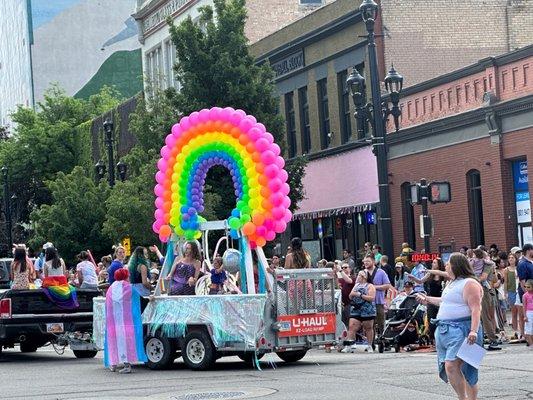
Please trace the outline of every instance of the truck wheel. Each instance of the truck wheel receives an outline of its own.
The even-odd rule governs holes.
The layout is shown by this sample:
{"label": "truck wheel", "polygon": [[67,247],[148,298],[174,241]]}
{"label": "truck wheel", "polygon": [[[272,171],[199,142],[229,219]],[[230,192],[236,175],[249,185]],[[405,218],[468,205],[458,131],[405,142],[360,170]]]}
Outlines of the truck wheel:
{"label": "truck wheel", "polygon": [[20,351],[23,353],[32,353],[37,351],[37,345],[36,345],[29,343],[21,343],[20,346]]}
{"label": "truck wheel", "polygon": [[216,360],[216,350],[208,334],[203,331],[193,331],[186,335],[183,341],[182,349],[182,357],[185,363],[190,369],[197,370],[206,370],[213,366]]}
{"label": "truck wheel", "polygon": [[306,354],[308,350],[304,349],[305,350],[300,350],[281,352],[277,352],[278,357],[282,359],[284,361],[288,363],[291,363],[296,362],[302,359]]}
{"label": "truck wheel", "polygon": [[[238,354],[238,358],[239,358],[248,365],[253,366],[255,360],[255,356],[254,352],[246,352],[244,353]],[[257,360],[261,360],[264,357],[265,353],[257,353]]]}
{"label": "truck wheel", "polygon": [[73,352],[76,358],[84,359],[85,358],[93,358],[97,355],[97,351],[93,350],[73,350]]}
{"label": "truck wheel", "polygon": [[153,336],[149,336],[145,342],[145,349],[147,360],[146,365],[153,370],[159,370],[168,368],[173,362],[175,358],[175,347],[171,341],[167,337]]}

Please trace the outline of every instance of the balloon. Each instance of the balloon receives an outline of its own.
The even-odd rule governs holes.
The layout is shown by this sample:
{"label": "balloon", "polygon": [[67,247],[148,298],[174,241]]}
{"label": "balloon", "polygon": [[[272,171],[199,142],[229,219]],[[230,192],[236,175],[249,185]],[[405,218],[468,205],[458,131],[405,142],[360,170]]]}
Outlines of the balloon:
{"label": "balloon", "polygon": [[285,160],[282,157],[278,156],[277,156],[275,160],[275,162],[279,169],[280,169],[284,168],[285,164]]}
{"label": "balloon", "polygon": [[256,231],[256,235],[259,237],[264,237],[265,233],[266,235],[267,229],[263,226],[257,226]]}
{"label": "balloon", "polygon": [[280,190],[282,186],[282,183],[278,178],[271,180],[268,185],[268,187],[272,192],[276,192]]}
{"label": "balloon", "polygon": [[181,128],[183,131],[187,131],[191,126],[191,122],[189,119],[191,118],[192,120],[192,114],[194,114],[193,112],[190,117],[184,117],[181,119],[179,124]]}
{"label": "balloon", "polygon": [[271,147],[271,151],[273,151],[273,153],[277,156],[279,156],[281,152],[281,150],[278,144],[274,143],[273,143]]}
{"label": "balloon", "polygon": [[274,138],[272,134],[268,132],[266,132],[263,136],[269,143],[270,144],[274,143]]}
{"label": "balloon", "polygon": [[258,212],[254,212],[252,216],[252,222],[257,226],[263,225],[265,219],[262,213]]}
{"label": "balloon", "polygon": [[247,236],[249,236],[255,233],[256,228],[254,224],[250,222],[248,222],[244,224],[242,228],[243,233]]}
{"label": "balloon", "polygon": [[285,222],[289,223],[292,219],[292,213],[291,211],[287,209],[285,212],[284,218]]}
{"label": "balloon", "polygon": [[229,224],[230,228],[237,230],[238,229],[241,227],[241,221],[237,218],[233,217],[229,219]]}
{"label": "balloon", "polygon": [[265,174],[268,178],[272,179],[276,178],[279,174],[279,168],[275,165],[272,164],[265,167],[264,175]]}
{"label": "balloon", "polygon": [[158,160],[157,165],[158,169],[162,172],[166,171],[167,167],[167,163],[165,159],[162,158]]}
{"label": "balloon", "polygon": [[155,176],[157,183],[162,184],[163,184],[166,177],[164,173],[162,171],[158,171]]}
{"label": "balloon", "polygon": [[160,234],[159,233],[159,238],[161,242],[165,243],[168,242],[169,238],[168,236],[164,236]]}
{"label": "balloon", "polygon": [[288,208],[290,207],[291,203],[291,201],[289,197],[287,195],[283,200],[282,205],[283,207]]}
{"label": "balloon", "polygon": [[285,212],[284,208],[280,207],[276,207],[272,209],[272,215],[273,219],[277,221],[280,220],[285,216]]}
{"label": "balloon", "polygon": [[256,246],[261,247],[265,246],[266,242],[265,238],[261,237],[258,237],[255,242]]}
{"label": "balloon", "polygon": [[157,197],[155,201],[155,204],[156,208],[162,208],[164,203],[163,199],[159,197]]}
{"label": "balloon", "polygon": [[286,223],[283,221],[279,221],[277,222],[276,222],[274,230],[277,233],[281,233],[285,231],[286,229]]}
{"label": "balloon", "polygon": [[268,150],[264,152],[263,152],[261,156],[261,161],[266,165],[276,162],[276,157],[274,153],[272,151]]}
{"label": "balloon", "polygon": [[288,178],[288,174],[285,169],[281,169],[279,170],[278,179],[279,179],[283,182],[287,182]]}
{"label": "balloon", "polygon": [[177,138],[180,136],[182,132],[181,128],[179,124],[174,124],[172,127],[171,131],[173,135]]}
{"label": "balloon", "polygon": [[262,132],[258,128],[254,127],[248,131],[248,135],[252,141],[254,141],[258,140],[261,136]]}
{"label": "balloon", "polygon": [[154,194],[159,197],[162,197],[164,193],[164,187],[162,185],[158,184],[154,187]]}
{"label": "balloon", "polygon": [[287,195],[288,195],[290,191],[290,187],[287,183],[283,183],[283,184],[280,190],[281,193],[286,196]]}
{"label": "balloon", "polygon": [[160,228],[162,224],[160,220],[156,220],[153,224],[152,226],[152,230],[156,233],[159,233]]}
{"label": "balloon", "polygon": [[255,149],[256,147],[257,151],[262,152],[266,151],[269,147],[269,142],[264,138],[259,138],[255,143]]}
{"label": "balloon", "polygon": [[159,235],[162,236],[167,237],[171,235],[171,230],[170,226],[166,225],[162,225],[159,230]]}
{"label": "balloon", "polygon": [[162,146],[160,153],[162,158],[166,159],[167,161],[171,156],[171,149],[169,147],[165,146],[163,148]]}
{"label": "balloon", "polygon": [[167,135],[167,136],[165,140],[165,144],[169,147],[172,148],[175,144],[177,140],[175,136],[171,134]]}
{"label": "balloon", "polygon": [[271,241],[275,239],[276,235],[277,234],[273,231],[269,231],[271,230],[267,231],[265,235],[265,239],[268,241]]}

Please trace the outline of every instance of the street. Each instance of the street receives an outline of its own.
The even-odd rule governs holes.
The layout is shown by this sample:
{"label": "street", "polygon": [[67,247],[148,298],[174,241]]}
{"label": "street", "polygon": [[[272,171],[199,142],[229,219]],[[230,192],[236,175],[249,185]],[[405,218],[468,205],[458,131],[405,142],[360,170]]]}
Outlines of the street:
{"label": "street", "polygon": [[[69,350],[62,356],[57,355],[50,346],[32,354],[21,354],[17,349],[5,350],[0,359],[0,380],[2,384],[1,399],[128,399],[181,400],[234,399],[264,398],[273,400],[306,399],[387,399],[394,395],[394,400],[437,400],[453,398],[451,387],[447,386],[438,379],[435,367],[436,353],[367,354],[362,352],[353,354],[326,353],[322,350],[311,351],[301,362],[287,366],[274,355],[266,355],[261,362],[261,371],[247,367],[235,357],[218,360],[213,370],[206,372],[189,371],[179,359],[170,371],[152,371],[143,366],[138,366],[131,375],[120,375],[104,369],[100,352],[96,359],[77,360]],[[500,352],[489,352],[484,361],[480,378],[480,399],[497,399],[524,400],[533,398],[533,352],[523,345],[508,345]]]}

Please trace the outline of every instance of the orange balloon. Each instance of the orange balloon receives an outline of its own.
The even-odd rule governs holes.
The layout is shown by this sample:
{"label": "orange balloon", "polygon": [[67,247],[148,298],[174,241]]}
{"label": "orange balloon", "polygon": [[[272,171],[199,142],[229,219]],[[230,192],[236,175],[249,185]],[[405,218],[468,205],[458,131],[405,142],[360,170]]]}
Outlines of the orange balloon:
{"label": "orange balloon", "polygon": [[231,130],[233,127],[234,126],[230,123],[227,122],[222,124],[221,129],[222,132],[230,134]]}
{"label": "orange balloon", "polygon": [[259,184],[265,188],[268,183],[268,178],[264,175],[259,175],[258,180]]}
{"label": "orange balloon", "polygon": [[252,222],[249,222],[245,223],[242,229],[242,230],[244,234],[245,235],[249,237],[255,233],[256,227]]}
{"label": "orange balloon", "polygon": [[253,142],[251,142],[246,145],[246,149],[248,152],[249,153],[253,153],[255,149],[255,146]]}
{"label": "orange balloon", "polygon": [[261,159],[261,154],[259,152],[255,152],[252,154],[252,158],[255,163],[259,163]]}
{"label": "orange balloon", "polygon": [[159,233],[161,236],[167,237],[171,235],[171,230],[170,226],[166,225],[162,225],[160,228]]}
{"label": "orange balloon", "polygon": [[[271,205],[270,201],[265,199],[265,200],[262,201],[261,204],[264,210],[269,211],[272,207],[272,203]],[[266,214],[265,213],[265,218],[270,218],[266,216]]]}
{"label": "orange balloon", "polygon": [[212,132],[216,131],[216,128],[213,122],[209,121],[204,124],[204,132]]}
{"label": "orange balloon", "polygon": [[235,127],[233,127],[230,132],[231,135],[235,138],[239,138],[241,136],[241,132],[239,128]]}
{"label": "orange balloon", "polygon": [[213,123],[212,121],[213,129],[216,131],[222,131],[222,127],[223,125],[222,121],[214,121]]}
{"label": "orange balloon", "polygon": [[165,190],[163,194],[163,199],[166,201],[164,202],[168,201],[171,201],[171,196],[172,194],[170,190]]}
{"label": "orange balloon", "polygon": [[269,188],[267,187],[262,187],[260,191],[262,197],[265,198],[269,198],[271,194],[271,192]]}
{"label": "orange balloon", "polygon": [[258,212],[254,212],[252,217],[252,221],[255,226],[262,226],[265,220],[264,216],[260,213]]}
{"label": "orange balloon", "polygon": [[262,237],[257,237],[257,240],[256,238],[255,242],[258,247],[263,247],[266,243],[266,239]]}
{"label": "orange balloon", "polygon": [[261,163],[257,163],[255,167],[256,172],[260,174],[263,174],[264,172],[264,165]]}
{"label": "orange balloon", "polygon": [[239,138],[239,142],[241,145],[246,146],[249,142],[250,141],[248,137],[244,134],[242,134]]}
{"label": "orange balloon", "polygon": [[163,203],[163,211],[168,213],[170,210],[172,206],[172,202],[170,201]]}

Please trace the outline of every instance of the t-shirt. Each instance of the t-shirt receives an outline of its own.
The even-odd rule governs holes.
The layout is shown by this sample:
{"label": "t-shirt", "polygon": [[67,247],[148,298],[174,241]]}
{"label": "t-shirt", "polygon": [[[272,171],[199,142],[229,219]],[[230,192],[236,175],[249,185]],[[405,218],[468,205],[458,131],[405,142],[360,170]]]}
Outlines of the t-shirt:
{"label": "t-shirt", "polygon": [[[427,269],[424,264],[420,263],[414,267],[411,272],[411,275],[421,280],[426,274]],[[421,292],[425,290],[424,288],[424,284],[419,284],[415,282],[413,288],[414,292]]]}
{"label": "t-shirt", "polygon": [[391,283],[394,282],[395,274],[395,268],[391,266],[391,265],[387,263],[388,264],[381,265],[381,269],[383,269],[387,275]]}
{"label": "t-shirt", "polygon": [[42,253],[40,253],[34,264],[34,269],[37,271],[41,271],[44,269],[45,259],[45,255]]}
{"label": "t-shirt", "polygon": [[107,273],[108,271],[108,280],[109,284],[115,283],[114,282],[115,280],[114,275],[116,271],[124,267],[122,262],[118,260],[114,260],[110,265],[108,268]]}
{"label": "t-shirt", "polygon": [[94,265],[91,262],[87,261],[83,261],[79,263],[78,262],[76,270],[81,272],[83,276],[83,282],[89,285],[97,285],[98,281]]}
{"label": "t-shirt", "polygon": [[380,260],[381,260],[382,254],[378,252],[378,254],[377,252],[374,256],[376,264],[379,264]]}
{"label": "t-shirt", "polygon": [[533,311],[533,293],[530,292],[526,292],[523,296],[523,303],[524,311]]}
{"label": "t-shirt", "polygon": [[[388,277],[384,270],[381,269],[376,267],[375,274],[373,278],[371,283],[375,286],[380,285],[390,284],[389,278]],[[380,290],[376,289],[376,294],[375,301],[374,303],[379,305],[384,304],[385,304],[385,294],[386,290]]]}
{"label": "t-shirt", "polygon": [[[533,278],[533,262],[524,257],[522,257],[518,263],[517,268],[517,274],[520,281],[526,281]],[[520,284],[518,288],[518,293],[521,299],[524,294],[523,289]]]}
{"label": "t-shirt", "polygon": [[226,271],[222,270],[218,273],[214,267],[212,270],[211,268],[211,284],[222,285],[227,279]]}
{"label": "t-shirt", "polygon": [[342,301],[343,305],[349,305],[350,303],[349,295],[353,288],[355,284],[355,277],[351,277],[352,279],[352,283],[348,283],[343,279],[338,279],[339,287],[340,285]]}

